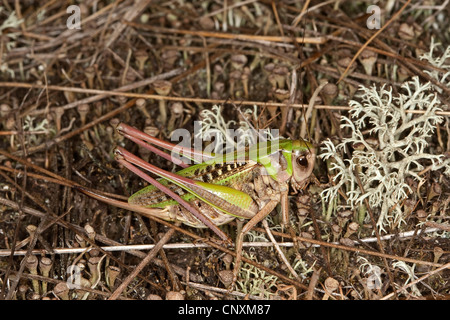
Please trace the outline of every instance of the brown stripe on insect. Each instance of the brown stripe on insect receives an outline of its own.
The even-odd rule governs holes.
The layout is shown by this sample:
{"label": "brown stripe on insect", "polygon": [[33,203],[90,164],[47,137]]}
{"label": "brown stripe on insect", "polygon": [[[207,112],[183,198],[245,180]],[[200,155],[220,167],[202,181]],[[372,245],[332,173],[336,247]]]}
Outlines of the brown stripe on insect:
{"label": "brown stripe on insect", "polygon": [[232,163],[216,163],[209,165],[203,168],[199,168],[194,171],[195,180],[199,180],[205,182],[211,183],[223,180],[233,175],[235,175],[254,166],[246,162],[234,162]]}

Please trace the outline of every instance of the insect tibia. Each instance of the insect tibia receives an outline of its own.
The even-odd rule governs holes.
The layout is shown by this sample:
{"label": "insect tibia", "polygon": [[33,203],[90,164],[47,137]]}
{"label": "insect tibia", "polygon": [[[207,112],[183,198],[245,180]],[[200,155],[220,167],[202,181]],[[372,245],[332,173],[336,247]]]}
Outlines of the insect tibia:
{"label": "insect tibia", "polygon": [[[234,216],[222,213],[221,211],[199,200],[195,200],[190,203],[205,215],[208,216],[213,223],[218,226],[229,223],[236,218]],[[170,219],[173,221],[179,221],[187,225],[197,228],[208,228],[203,223],[182,206],[177,205],[175,206],[170,206]]]}
{"label": "insect tibia", "polygon": [[119,148],[115,147],[117,148],[114,148],[113,153],[116,160],[123,160],[124,158],[124,156]]}

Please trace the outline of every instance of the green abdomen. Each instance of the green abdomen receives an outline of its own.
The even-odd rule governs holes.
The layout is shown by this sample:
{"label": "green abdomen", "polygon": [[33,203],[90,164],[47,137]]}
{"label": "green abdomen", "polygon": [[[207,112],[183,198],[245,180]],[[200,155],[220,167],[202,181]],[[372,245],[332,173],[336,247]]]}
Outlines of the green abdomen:
{"label": "green abdomen", "polygon": [[[252,169],[255,169],[256,165],[252,163],[241,163],[235,162],[233,163],[201,163],[184,169],[177,172],[178,175],[200,181],[219,185],[228,186],[240,190],[240,186],[252,179]],[[134,193],[128,200],[129,203],[154,208],[165,208],[171,205],[178,205],[178,203],[169,196],[152,185],[150,185]],[[166,179],[157,179],[160,183],[166,186],[186,201],[193,201],[196,197],[182,188],[171,182]]]}

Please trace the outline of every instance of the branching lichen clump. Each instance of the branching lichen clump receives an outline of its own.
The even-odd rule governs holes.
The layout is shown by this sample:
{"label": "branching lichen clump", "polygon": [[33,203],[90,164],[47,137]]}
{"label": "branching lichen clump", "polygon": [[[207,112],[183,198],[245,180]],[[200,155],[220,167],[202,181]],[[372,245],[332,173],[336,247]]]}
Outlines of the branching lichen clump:
{"label": "branching lichen clump", "polygon": [[[3,56],[0,60],[0,73],[7,72],[10,74],[11,78],[15,78],[14,70],[11,69],[6,62],[1,62],[5,60],[6,53],[16,46],[16,41],[20,32],[8,32],[9,29],[17,29],[23,21],[23,19],[18,19],[14,10],[7,16],[9,17],[0,24],[0,34],[4,34],[4,38],[8,41],[4,41],[6,44],[6,52],[2,52]],[[4,11],[4,7],[0,6],[0,14]]]}
{"label": "branching lichen clump", "polygon": [[[243,120],[238,123],[233,120],[226,122],[222,116],[221,111],[221,106],[214,105],[211,110],[206,109],[201,112],[201,118],[202,118],[199,132],[196,132],[196,137],[199,137],[206,141],[211,140],[214,136],[214,148],[212,151],[216,154],[224,154],[228,152],[232,152],[237,150],[241,150],[246,147],[253,145],[259,142],[258,139],[272,140],[278,137],[278,131],[267,129],[258,131],[251,126],[250,122],[258,120],[257,107],[249,108],[245,109],[242,113],[242,116],[248,119],[247,121]],[[237,127],[233,131],[233,127]]]}
{"label": "branching lichen clump", "polygon": [[[450,88],[450,64],[448,64],[450,57],[450,47],[449,45],[440,57],[435,57],[434,52],[437,47],[442,46],[438,43],[435,43],[433,37],[431,40],[429,52],[424,54],[420,58],[421,60],[425,60],[433,66],[442,70],[446,70],[446,72],[442,73],[435,69],[431,70],[432,71],[424,70],[425,74],[426,73],[431,77],[440,83],[445,85],[446,87]],[[440,94],[442,91],[442,89],[435,86],[435,88]]]}
{"label": "branching lichen clump", "polygon": [[[383,85],[379,88],[360,87],[360,101],[350,101],[350,118],[341,117],[341,129],[348,128],[351,136],[336,145],[329,139],[325,141],[320,157],[324,159],[330,159],[330,166],[333,185],[322,192],[325,201],[331,202],[336,198],[339,188],[346,193],[348,205],[354,208],[364,205],[367,198],[370,208],[380,208],[376,227],[383,232],[386,227],[394,227],[404,221],[401,203],[412,191],[406,180],[409,176],[419,181],[423,179],[418,173],[424,169],[424,165],[431,165],[431,170],[437,170],[445,167],[445,173],[450,175],[450,165],[448,159],[444,161],[444,156],[429,153],[428,144],[437,124],[443,122],[443,117],[436,115],[436,111],[441,111],[441,104],[430,83],[422,84],[417,76],[402,85],[402,93],[394,96],[391,89]],[[345,152],[351,152],[350,159],[344,159]],[[408,113],[407,111],[424,111],[420,114]],[[363,188],[358,187],[358,176]]]}

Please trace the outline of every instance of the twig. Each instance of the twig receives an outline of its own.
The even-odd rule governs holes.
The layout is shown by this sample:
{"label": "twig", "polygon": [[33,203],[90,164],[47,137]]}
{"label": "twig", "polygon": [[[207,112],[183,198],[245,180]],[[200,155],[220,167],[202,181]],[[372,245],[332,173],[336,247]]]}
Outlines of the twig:
{"label": "twig", "polygon": [[232,295],[243,298],[247,298],[255,300],[262,300],[264,299],[258,296],[243,294],[242,292],[234,291],[229,292],[228,289],[219,288],[193,282],[180,282],[183,284],[199,290],[206,291],[216,292],[221,293],[225,295]]}
{"label": "twig", "polygon": [[278,12],[275,1],[273,0],[271,2],[272,9],[280,32],[280,33],[282,37],[285,37],[283,27],[282,27],[278,13]]}
{"label": "twig", "polygon": [[268,236],[279,255],[281,259],[292,275],[300,281],[301,280],[298,275],[289,262],[280,248],[280,247],[276,241],[269,227],[268,223],[266,219],[265,218],[262,222]]}
{"label": "twig", "polygon": [[[129,7],[129,8],[123,18],[129,21],[133,21],[136,17],[140,15],[150,3],[153,0],[143,0],[139,1],[135,1],[133,6]],[[112,34],[108,37],[108,41],[105,45],[105,49],[111,46],[119,36],[123,34],[124,30],[124,29],[128,26],[124,23],[117,25],[116,27]]]}
{"label": "twig", "polygon": [[323,1],[316,5],[310,8],[308,8],[308,6],[310,2],[310,0],[307,0],[304,5],[302,9],[300,14],[292,21],[291,26],[294,28],[299,24],[302,18],[305,14],[310,13],[321,7],[337,1],[339,1],[340,0],[335,0]]}
{"label": "twig", "polygon": [[437,273],[446,269],[450,268],[450,262],[438,268],[429,272],[423,276],[398,289],[391,293],[381,298],[380,300],[387,300],[391,298],[395,295],[420,282]]}
{"label": "twig", "polygon": [[[293,41],[291,37],[283,36],[264,36],[243,34],[239,34],[225,33],[204,31],[194,30],[189,30],[173,29],[140,24],[131,22],[124,22],[138,29],[147,30],[164,33],[174,33],[186,35],[190,35],[208,38],[213,38],[228,39],[248,41],[269,42],[284,42],[289,43]],[[323,37],[297,37],[293,40],[299,43],[316,44],[322,44],[326,42],[326,39]]]}
{"label": "twig", "polygon": [[314,291],[318,282],[321,270],[323,270],[320,268],[318,269],[314,268],[314,271],[310,279],[310,281],[308,289],[306,296],[306,300],[311,300],[313,299]]}
{"label": "twig", "polygon": [[175,231],[174,229],[170,229],[159,241],[155,246],[131,273],[124,280],[108,299],[109,300],[116,300],[122,293],[131,282],[142,270],[156,255],[165,243],[170,240]]}
{"label": "twig", "polygon": [[[122,251],[136,251],[149,250],[154,248],[155,244],[121,245],[113,245],[98,247],[100,249],[107,252]],[[172,243],[163,245],[163,249],[185,249],[210,248],[211,246],[206,243]],[[401,240],[405,240],[413,236],[415,231],[409,231],[396,234],[391,234],[380,237],[384,241],[394,238],[398,238]],[[75,254],[84,252],[86,248],[53,248],[53,254]],[[274,247],[273,243],[269,242],[244,242],[242,247]],[[375,237],[361,239],[353,242],[356,246],[359,242],[366,243],[370,243],[378,241]],[[419,234],[424,234],[437,232],[441,229],[433,227],[434,228],[428,228],[422,231],[419,231]],[[294,247],[294,242],[277,242],[278,246],[287,248]],[[31,250],[31,254],[38,255],[49,253],[44,250],[40,249]],[[0,257],[11,255],[11,251],[7,249],[0,249]],[[10,206],[13,202],[0,197],[0,203]],[[13,253],[16,256],[24,255],[27,250],[17,250]],[[310,247],[320,247],[320,244],[313,243]],[[27,210],[34,210],[25,206],[25,212],[32,213]],[[332,242],[331,245],[339,245],[339,242]]]}
{"label": "twig", "polygon": [[[51,85],[46,87],[50,90],[63,91],[79,93],[92,94],[110,96],[122,96],[132,98],[139,98],[161,100],[184,102],[191,102],[200,104],[204,103],[217,104],[234,103],[238,105],[250,105],[263,106],[267,105],[267,102],[246,100],[238,101],[227,99],[212,99],[187,97],[165,96],[150,94],[145,94],[125,92],[110,91],[91,89],[85,89],[72,87],[54,86]],[[14,88],[18,87],[27,88],[45,88],[45,85],[34,84],[15,82],[0,82],[0,87],[7,87]],[[341,110],[344,111],[352,109],[347,106],[314,105],[315,109]],[[300,108],[304,108],[304,104],[291,104],[279,102],[270,102],[271,106]],[[406,113],[423,114],[427,111],[421,110],[405,110]],[[444,116],[450,116],[450,111],[439,111],[434,114]],[[116,114],[117,110],[114,111]]]}
{"label": "twig", "polygon": [[315,101],[320,92],[323,88],[329,82],[324,82],[317,87],[314,92],[310,99],[310,101],[304,117],[304,121],[305,120],[302,124],[300,132],[300,137],[304,138],[306,134],[307,122],[311,114],[313,109],[314,109]]}
{"label": "twig", "polygon": [[437,223],[432,221],[428,221],[424,223],[427,226],[436,229],[437,232],[437,229],[445,231],[450,232],[450,225],[446,224]]}

